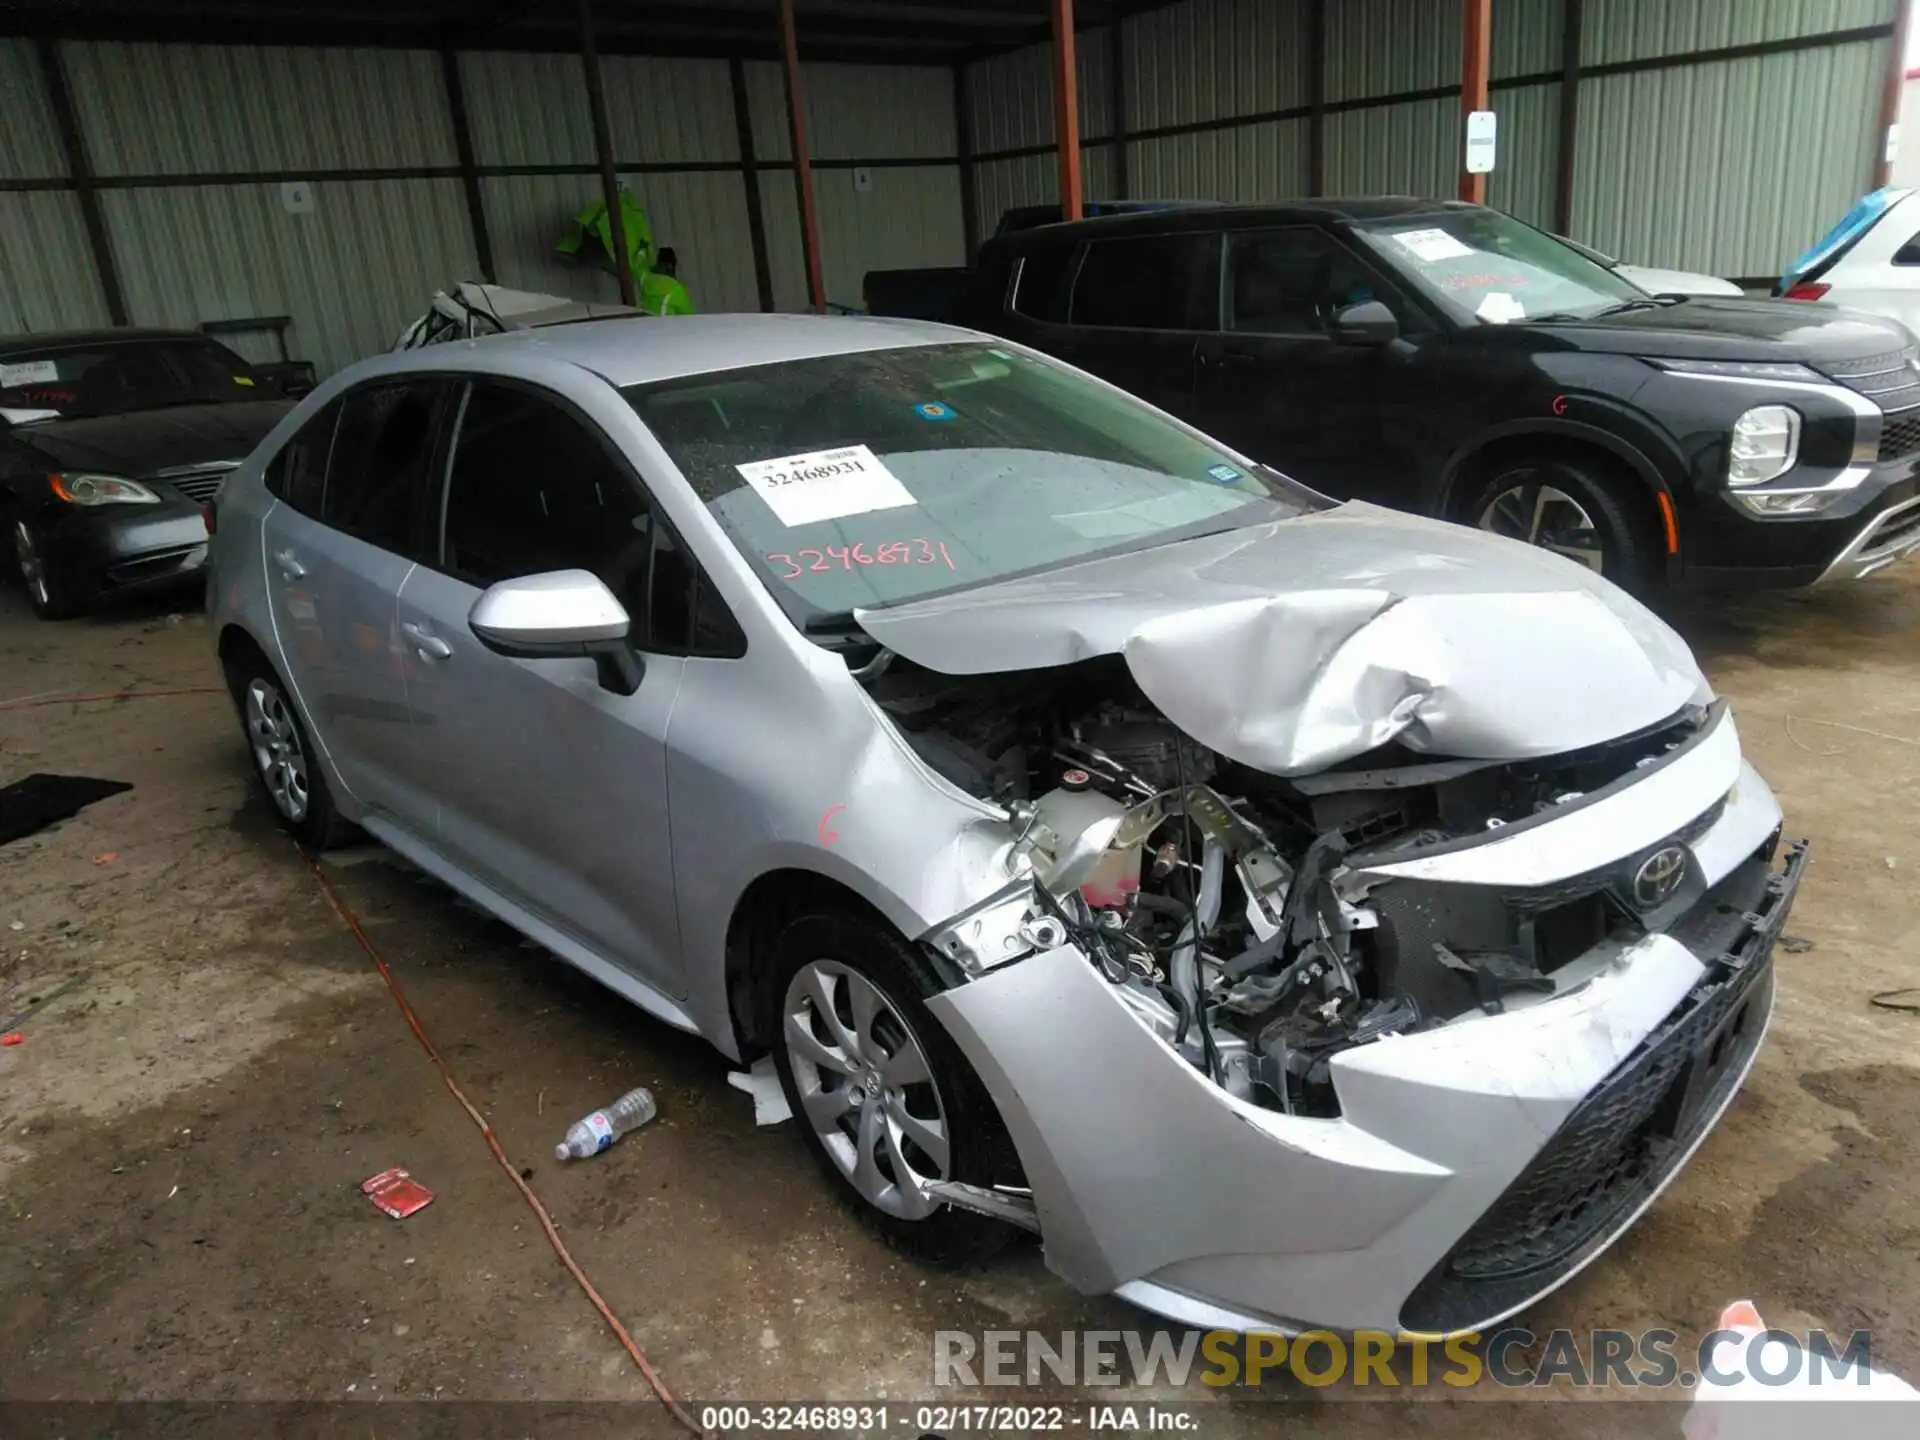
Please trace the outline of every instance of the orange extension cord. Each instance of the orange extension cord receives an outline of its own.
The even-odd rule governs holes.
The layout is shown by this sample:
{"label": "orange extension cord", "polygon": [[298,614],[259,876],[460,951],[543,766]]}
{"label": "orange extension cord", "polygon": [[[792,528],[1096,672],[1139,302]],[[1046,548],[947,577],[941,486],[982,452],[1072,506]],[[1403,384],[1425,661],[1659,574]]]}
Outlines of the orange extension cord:
{"label": "orange extension cord", "polygon": [[314,876],[333,907],[379,971],[413,1033],[437,1069],[446,1086],[479,1129],[498,1164],[519,1191],[535,1215],[559,1258],[636,1364],[656,1395],[680,1423],[697,1436],[707,1434],[676,1398],[608,1303],[604,1300],[563,1242],[546,1208],[505,1153],[488,1121],[466,1097],[439,1051],[427,1035],[395,976],[365,933],[358,919],[326,876],[316,858],[307,857]]}
{"label": "orange extension cord", "polygon": [[[507,1156],[488,1121],[464,1094],[438,1049],[426,1033],[395,976],[368,937],[355,914],[339,894],[313,856],[307,856],[310,869],[329,902],[377,968],[417,1040],[439,1072],[444,1083],[480,1131],[493,1156],[534,1213],[558,1257],[633,1360],[656,1395],[681,1425],[706,1440],[709,1435],[680,1403],[564,1244],[547,1209]],[[81,695],[30,696],[0,703],[0,712],[52,705],[204,694],[225,694],[220,686],[195,686]]]}

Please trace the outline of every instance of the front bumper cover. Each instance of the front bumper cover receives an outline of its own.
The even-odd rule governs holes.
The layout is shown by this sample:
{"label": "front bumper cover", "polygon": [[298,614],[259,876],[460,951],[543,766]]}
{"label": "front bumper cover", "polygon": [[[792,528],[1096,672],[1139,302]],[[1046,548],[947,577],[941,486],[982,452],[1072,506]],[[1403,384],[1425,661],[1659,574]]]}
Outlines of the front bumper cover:
{"label": "front bumper cover", "polygon": [[1361,1328],[1451,1333],[1490,1326],[1556,1287],[1601,1253],[1669,1183],[1730,1101],[1756,1054],[1772,1005],[1770,954],[1804,868],[1804,850],[1790,846],[1783,871],[1769,866],[1780,811],[1765,783],[1745,765],[1717,820],[1689,844],[1711,887],[1667,932],[1599,945],[1590,977],[1557,997],[1344,1051],[1332,1063],[1342,1114],[1336,1119],[1291,1117],[1230,1098],[1155,1038],[1077,950],[1066,946],[1002,968],[929,1001],[987,1085],[1016,1144],[1034,1198],[1049,1266],[1083,1292],[1116,1294],[1189,1325],[1241,1329]]}

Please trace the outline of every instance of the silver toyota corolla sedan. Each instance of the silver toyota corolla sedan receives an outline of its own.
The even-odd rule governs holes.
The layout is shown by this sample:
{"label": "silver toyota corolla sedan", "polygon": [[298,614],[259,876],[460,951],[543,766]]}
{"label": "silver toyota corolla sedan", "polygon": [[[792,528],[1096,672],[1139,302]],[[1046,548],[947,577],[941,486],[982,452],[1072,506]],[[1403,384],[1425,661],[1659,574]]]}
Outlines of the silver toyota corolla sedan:
{"label": "silver toyota corolla sedan", "polygon": [[219,498],[211,560],[218,649],[262,783],[286,825],[318,847],[355,824],[633,1003],[740,1060],[770,1050],[805,1137],[836,1188],[896,1244],[934,1263],[975,1261],[1024,1226],[1065,1280],[1199,1326],[1462,1331],[1510,1315],[1594,1260],[1668,1184],[1729,1103],[1754,1059],[1772,1009],[1771,952],[1804,865],[1766,783],[1744,762],[1734,722],[1675,633],[1625,594],[1564,558],[1472,530],[1319,496],[1094,378],[1014,345],[938,325],[792,315],[597,322],[368,360],[326,382],[235,472]]}

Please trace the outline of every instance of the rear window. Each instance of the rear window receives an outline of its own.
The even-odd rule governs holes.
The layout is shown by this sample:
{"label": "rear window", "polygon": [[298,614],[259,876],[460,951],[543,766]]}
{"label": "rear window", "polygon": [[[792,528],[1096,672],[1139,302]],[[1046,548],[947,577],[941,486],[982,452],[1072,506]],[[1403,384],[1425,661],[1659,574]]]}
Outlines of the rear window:
{"label": "rear window", "polygon": [[1066,367],[987,342],[821,357],[629,388],[624,392],[713,515],[787,610],[801,625],[1112,553],[1141,548],[1297,513],[1316,503],[1310,494],[1239,459],[1134,400]]}

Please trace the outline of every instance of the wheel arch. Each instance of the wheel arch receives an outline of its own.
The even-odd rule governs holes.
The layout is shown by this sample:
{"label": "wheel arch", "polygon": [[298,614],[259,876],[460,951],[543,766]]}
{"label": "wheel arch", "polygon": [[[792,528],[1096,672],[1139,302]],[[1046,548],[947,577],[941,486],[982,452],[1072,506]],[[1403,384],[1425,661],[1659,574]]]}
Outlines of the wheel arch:
{"label": "wheel arch", "polygon": [[1493,465],[1525,455],[1552,455],[1557,458],[1599,454],[1623,465],[1644,487],[1650,498],[1670,491],[1656,463],[1643,450],[1607,429],[1571,421],[1530,419],[1503,424],[1482,433],[1456,451],[1443,468],[1434,501],[1434,513],[1454,519],[1466,484],[1487,473]]}
{"label": "wheel arch", "polygon": [[1626,497],[1648,527],[1655,551],[1669,567],[1679,564],[1681,539],[1672,492],[1656,463],[1645,451],[1607,429],[1566,421],[1521,421],[1489,430],[1456,453],[1445,466],[1431,510],[1436,516],[1469,524],[1474,521],[1462,512],[1476,482],[1498,471],[1502,465],[1542,459],[1571,463],[1601,461],[1609,470],[1630,476],[1636,483]]}
{"label": "wheel arch", "polygon": [[897,932],[898,928],[873,903],[849,885],[818,870],[789,866],[763,872],[744,889],[732,908],[726,932],[724,955],[727,1012],[739,1057],[745,1063],[769,1048],[773,1040],[764,1023],[771,1007],[772,948],[777,937],[791,922],[807,914],[829,913],[853,916]]}

